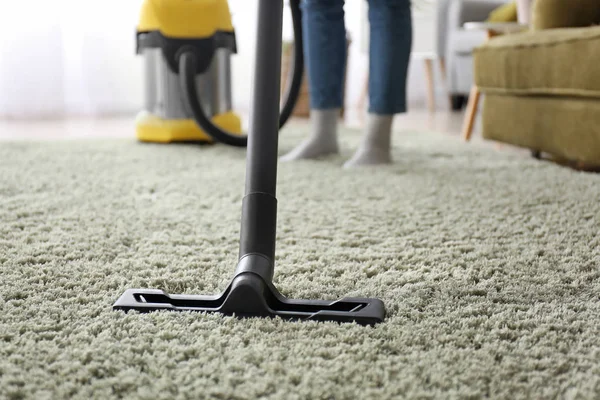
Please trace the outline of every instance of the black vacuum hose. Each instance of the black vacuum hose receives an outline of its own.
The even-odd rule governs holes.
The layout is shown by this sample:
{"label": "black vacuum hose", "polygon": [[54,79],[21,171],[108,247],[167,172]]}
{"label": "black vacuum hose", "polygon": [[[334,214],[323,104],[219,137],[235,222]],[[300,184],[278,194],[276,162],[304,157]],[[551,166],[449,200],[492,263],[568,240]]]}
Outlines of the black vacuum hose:
{"label": "black vacuum hose", "polygon": [[291,75],[291,79],[288,79],[288,87],[285,96],[286,100],[280,114],[279,128],[282,128],[292,114],[297,102],[301,89],[304,72],[303,34],[302,19],[302,13],[300,7],[300,0],[289,0],[293,24],[294,38],[294,46],[293,67]]}
{"label": "black vacuum hose", "polygon": [[[210,136],[215,140],[221,143],[238,147],[247,147],[248,135],[240,135],[225,131],[215,125],[207,116],[202,108],[195,84],[197,59],[192,52],[183,52],[179,59],[179,71],[180,85],[186,102],[196,123]],[[300,6],[300,0],[289,0],[293,23],[294,37],[294,59],[292,72],[286,92],[284,105],[280,113],[279,127],[282,128],[288,120],[295,108],[300,91],[304,72],[303,36],[302,27],[302,16]]]}

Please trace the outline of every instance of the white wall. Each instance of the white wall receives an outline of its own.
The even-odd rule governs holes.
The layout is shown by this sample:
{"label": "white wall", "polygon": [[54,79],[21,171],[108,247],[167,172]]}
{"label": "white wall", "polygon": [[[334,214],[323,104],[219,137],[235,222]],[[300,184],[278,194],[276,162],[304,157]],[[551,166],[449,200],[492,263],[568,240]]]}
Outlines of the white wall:
{"label": "white wall", "polygon": [[134,37],[141,1],[106,0],[99,2],[90,2],[78,0],[32,0],[25,2],[6,2],[0,16],[0,117],[27,118],[51,117],[81,114],[98,114],[129,113],[139,109],[142,103],[142,72],[140,60],[135,55]]}
{"label": "white wall", "polygon": [[39,3],[35,13],[31,13],[31,5],[18,2],[9,2],[0,14],[0,114],[21,114],[21,110],[33,108],[45,116],[55,114],[63,109],[63,81],[62,77],[63,61],[60,56],[64,50],[61,42],[60,11],[50,3]]}
{"label": "white wall", "polygon": [[253,74],[253,67],[256,43],[257,6],[258,2],[254,0],[229,0],[233,24],[235,28],[238,48],[238,53],[232,57],[232,68],[233,104],[235,109],[241,112],[248,112],[250,105]]}
{"label": "white wall", "polygon": [[[143,107],[143,74],[141,58],[134,53],[135,47],[134,34],[142,1],[105,0],[99,3],[76,0],[55,0],[50,3],[43,0],[33,0],[26,2],[9,2],[6,11],[0,14],[0,34],[7,39],[0,42],[0,116],[27,117],[82,114],[90,115],[120,113],[133,114]],[[256,34],[257,0],[229,0],[238,39],[239,53],[233,57],[234,107],[242,113],[249,111],[251,94]],[[346,105],[351,107],[356,105],[366,78],[368,63],[365,45],[368,41],[368,26],[366,22],[367,0],[347,0],[346,5],[346,25],[353,39],[349,57],[349,69]],[[435,39],[434,25],[431,16],[422,17],[415,13],[414,34],[414,51],[431,50]],[[412,63],[410,68],[409,97],[411,104],[424,104],[424,90],[423,67],[420,63]],[[292,35],[290,12],[285,12],[284,37],[289,40]],[[436,0],[412,0],[419,3]],[[31,7],[36,9],[36,13],[30,14]]]}
{"label": "white wall", "polygon": [[[65,100],[67,108],[71,114],[99,114],[132,113],[140,109],[143,102],[143,64],[141,58],[135,55],[135,32],[141,4],[141,0],[130,1],[106,0],[99,2],[69,0],[68,21],[63,22],[63,36],[65,68]],[[113,16],[118,8],[118,17]]]}

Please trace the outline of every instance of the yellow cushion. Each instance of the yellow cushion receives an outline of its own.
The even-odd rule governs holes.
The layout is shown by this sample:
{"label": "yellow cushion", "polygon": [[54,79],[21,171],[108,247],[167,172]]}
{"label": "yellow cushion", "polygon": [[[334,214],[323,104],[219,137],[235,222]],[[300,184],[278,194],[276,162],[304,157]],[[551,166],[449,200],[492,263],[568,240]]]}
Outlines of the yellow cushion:
{"label": "yellow cushion", "polygon": [[538,30],[557,28],[579,27],[583,27],[600,24],[600,0],[535,0],[533,8],[532,23],[533,29]]}
{"label": "yellow cushion", "polygon": [[499,23],[504,22],[517,22],[517,9],[516,2],[512,2],[508,3],[497,8],[489,14],[487,22]]}

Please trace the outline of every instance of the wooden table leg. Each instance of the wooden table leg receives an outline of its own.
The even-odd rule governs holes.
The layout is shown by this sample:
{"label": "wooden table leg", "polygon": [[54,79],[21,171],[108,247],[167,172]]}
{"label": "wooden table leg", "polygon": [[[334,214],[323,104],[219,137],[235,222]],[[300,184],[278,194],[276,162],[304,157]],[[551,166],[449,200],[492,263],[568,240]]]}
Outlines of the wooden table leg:
{"label": "wooden table leg", "polygon": [[470,93],[463,126],[462,136],[465,141],[469,141],[471,137],[473,129],[479,103],[480,92],[477,86],[473,85]]}
{"label": "wooden table leg", "polygon": [[440,72],[443,80],[445,84],[446,82],[446,67],[445,58],[441,57],[439,59],[439,64]]}
{"label": "wooden table leg", "polygon": [[[440,71],[445,88],[447,93],[448,91],[447,72],[445,58],[441,57],[439,60],[439,63]],[[452,108],[452,97],[453,96],[449,95],[447,97],[449,102],[449,106],[451,110]]]}
{"label": "wooden table leg", "polygon": [[[463,125],[463,129],[462,136],[465,141],[469,141],[471,138],[474,125],[479,104],[480,92],[476,85],[473,85],[470,93],[464,121]],[[488,40],[500,35],[502,33],[491,30],[487,30],[487,38]]]}
{"label": "wooden table leg", "polygon": [[369,92],[369,73],[367,73],[364,82],[359,99],[357,104],[358,108],[361,113],[364,111],[366,104]]}
{"label": "wooden table leg", "polygon": [[432,59],[426,58],[424,61],[425,71],[427,83],[427,98],[428,108],[431,113],[435,113],[435,95],[433,61]]}

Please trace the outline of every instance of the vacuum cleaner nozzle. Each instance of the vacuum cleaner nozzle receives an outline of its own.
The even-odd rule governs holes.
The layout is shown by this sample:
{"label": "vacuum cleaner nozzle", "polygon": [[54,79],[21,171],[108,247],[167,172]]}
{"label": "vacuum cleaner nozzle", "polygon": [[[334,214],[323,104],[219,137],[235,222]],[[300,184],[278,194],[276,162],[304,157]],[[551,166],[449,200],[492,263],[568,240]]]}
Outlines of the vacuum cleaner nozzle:
{"label": "vacuum cleaner nozzle", "polygon": [[225,291],[217,296],[179,295],[171,295],[161,290],[149,289],[129,289],[115,302],[114,310],[146,312],[163,310],[178,311],[213,312],[240,317],[278,317],[289,320],[304,320],[346,322],[354,322],[360,325],[373,325],[383,321],[385,312],[383,303],[379,299],[356,298],[346,298],[335,301],[311,300],[290,300],[281,295],[272,283],[269,277],[271,269],[265,266],[270,262],[260,255],[249,255],[241,259],[233,279]]}

